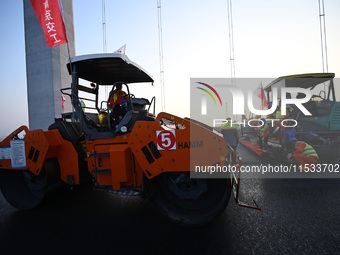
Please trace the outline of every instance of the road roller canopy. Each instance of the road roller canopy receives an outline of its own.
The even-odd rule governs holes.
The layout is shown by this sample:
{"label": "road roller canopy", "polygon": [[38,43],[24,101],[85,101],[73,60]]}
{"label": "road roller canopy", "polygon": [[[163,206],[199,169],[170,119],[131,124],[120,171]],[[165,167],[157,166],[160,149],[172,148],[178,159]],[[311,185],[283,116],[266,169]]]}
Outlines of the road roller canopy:
{"label": "road roller canopy", "polygon": [[75,69],[78,77],[89,81],[94,82],[100,85],[111,85],[118,81],[128,83],[149,82],[153,82],[153,78],[141,67],[137,64],[131,61],[126,55],[117,53],[102,53],[100,54],[93,54],[77,56],[71,58],[67,60],[67,67],[70,74],[72,74],[72,69]]}

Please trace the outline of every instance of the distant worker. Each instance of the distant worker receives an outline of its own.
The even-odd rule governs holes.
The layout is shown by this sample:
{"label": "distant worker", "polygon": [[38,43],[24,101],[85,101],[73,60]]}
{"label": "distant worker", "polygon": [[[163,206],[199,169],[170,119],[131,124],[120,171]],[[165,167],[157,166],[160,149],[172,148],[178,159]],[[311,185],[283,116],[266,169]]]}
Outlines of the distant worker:
{"label": "distant worker", "polygon": [[[235,152],[238,146],[239,142],[238,132],[235,126],[232,125],[232,121],[231,118],[227,118],[227,122],[222,125],[221,127],[221,131],[223,135],[225,142],[230,145]],[[230,159],[230,151],[227,146],[227,150],[226,156],[229,162]],[[234,165],[236,162],[236,158],[234,154],[233,153],[232,161]]]}
{"label": "distant worker", "polygon": [[[270,123],[272,124],[268,125],[269,127],[269,133],[268,137],[270,141],[273,137],[273,134],[272,134],[274,130],[274,128],[275,128],[273,124],[274,122],[275,121],[271,121],[275,119],[275,110],[273,113],[269,114],[266,116],[266,120],[270,120]],[[268,104],[268,108],[269,110],[272,106],[272,104],[270,101]]]}
{"label": "distant worker", "polygon": [[[258,131],[259,144],[260,148],[257,150],[264,152],[268,152],[268,143],[269,131],[269,127],[267,123],[265,118],[261,118],[261,120],[262,122],[259,121],[258,124],[257,133]],[[264,124],[261,126],[259,125]]]}
{"label": "distant worker", "polygon": [[[275,113],[276,109],[275,108],[274,112],[271,113],[266,116],[266,119],[275,119]],[[272,107],[272,103],[270,101],[268,104],[268,109],[270,109]]]}
{"label": "distant worker", "polygon": [[[243,125],[236,125],[236,128],[238,136],[238,137],[242,136],[240,137],[244,136],[242,135],[242,131],[241,126]],[[237,120],[234,120],[233,123],[237,123]]]}
{"label": "distant worker", "polygon": [[98,127],[100,126],[85,113],[86,105],[84,101],[82,100],[80,100],[80,104],[83,112],[83,117],[85,121],[85,123],[89,126],[94,127]]}
{"label": "distant worker", "polygon": [[[245,136],[244,135],[245,128],[245,124],[243,125],[244,124],[240,125],[241,131],[241,137]],[[242,123],[246,123],[247,121],[247,117],[244,115],[242,115]]]}
{"label": "distant worker", "polygon": [[313,164],[317,163],[319,159],[318,155],[312,146],[303,141],[299,141],[294,137],[290,139],[290,143],[293,148],[295,149],[293,153],[292,154],[293,159],[297,161],[298,164],[302,166],[302,168],[305,168],[305,164]]}
{"label": "distant worker", "polygon": [[275,124],[276,127],[274,131],[273,130],[273,134],[275,134],[276,140],[280,141],[280,135],[279,130],[283,132],[287,131],[286,130],[286,128],[283,123],[285,119],[289,119],[289,112],[292,111],[293,108],[288,105],[286,107],[286,114],[284,115],[282,115],[282,108],[278,106],[277,109],[275,117],[277,120]]}
{"label": "distant worker", "polygon": [[123,105],[127,96],[126,92],[122,91],[122,84],[118,84],[117,83],[116,88],[110,96],[109,101],[110,109],[111,107],[112,117],[114,118],[115,122],[115,124],[118,124],[119,122],[123,117],[126,113],[126,111]]}

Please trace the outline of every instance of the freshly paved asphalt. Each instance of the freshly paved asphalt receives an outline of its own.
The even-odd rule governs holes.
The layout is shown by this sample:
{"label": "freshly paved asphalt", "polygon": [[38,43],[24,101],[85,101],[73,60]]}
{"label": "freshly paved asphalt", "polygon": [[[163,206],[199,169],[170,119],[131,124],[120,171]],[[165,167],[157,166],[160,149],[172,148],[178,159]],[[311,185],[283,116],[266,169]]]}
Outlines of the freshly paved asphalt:
{"label": "freshly paved asphalt", "polygon": [[[84,188],[52,194],[36,209],[24,212],[13,209],[0,194],[0,254],[147,254],[336,254],[340,254],[340,179],[243,179],[241,200],[250,204],[253,197],[262,210],[258,211],[240,207],[231,199],[227,209],[218,220],[207,226],[202,227],[188,228],[174,225],[163,220],[145,200],[132,197],[122,197],[108,193]],[[260,160],[241,146],[239,150],[244,159]]]}

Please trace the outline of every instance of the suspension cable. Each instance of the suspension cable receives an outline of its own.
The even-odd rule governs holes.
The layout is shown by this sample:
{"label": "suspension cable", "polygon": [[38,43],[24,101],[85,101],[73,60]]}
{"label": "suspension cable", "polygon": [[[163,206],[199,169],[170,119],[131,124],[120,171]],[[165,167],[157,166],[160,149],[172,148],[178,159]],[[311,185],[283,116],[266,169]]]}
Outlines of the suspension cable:
{"label": "suspension cable", "polygon": [[324,0],[318,0],[319,6],[319,11],[320,29],[321,45],[322,63],[323,72],[325,72],[325,70],[328,74],[328,64],[327,49],[326,30],[325,17]]}
{"label": "suspension cable", "polygon": [[162,111],[165,111],[165,95],[164,76],[164,70],[163,51],[162,32],[162,27],[161,8],[161,0],[157,0],[157,4],[158,22],[158,30],[159,46],[159,50],[160,68],[160,74],[161,92],[161,101]]}
{"label": "suspension cable", "polygon": [[233,28],[232,8],[232,0],[227,0],[228,21],[229,42],[230,61],[231,78],[232,84],[234,83],[235,75],[235,64],[234,47]]}

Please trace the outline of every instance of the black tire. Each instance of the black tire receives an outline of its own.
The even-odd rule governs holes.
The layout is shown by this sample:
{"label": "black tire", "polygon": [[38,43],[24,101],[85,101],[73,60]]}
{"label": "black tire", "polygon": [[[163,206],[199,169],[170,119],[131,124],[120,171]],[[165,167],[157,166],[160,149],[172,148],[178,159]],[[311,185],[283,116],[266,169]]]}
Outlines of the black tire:
{"label": "black tire", "polygon": [[222,214],[229,202],[232,187],[230,179],[190,179],[190,172],[174,172],[172,173],[163,173],[151,180],[145,179],[144,184],[147,196],[157,211],[167,219],[177,224],[183,225],[194,226],[202,225],[210,223]]}
{"label": "black tire", "polygon": [[1,191],[5,199],[14,207],[20,210],[27,210],[32,209],[40,204],[44,198],[46,194],[47,188],[47,179],[44,169],[38,177],[32,173],[28,171],[16,170],[2,170],[0,173],[0,185]]}

